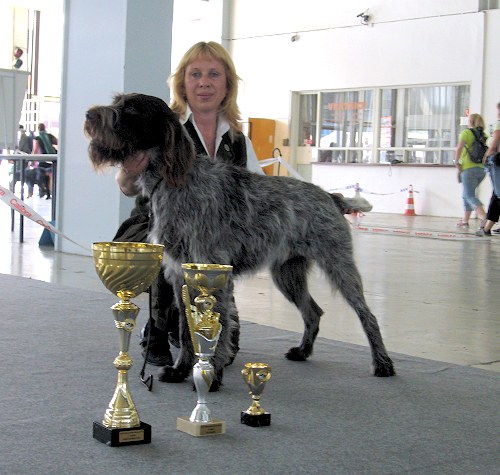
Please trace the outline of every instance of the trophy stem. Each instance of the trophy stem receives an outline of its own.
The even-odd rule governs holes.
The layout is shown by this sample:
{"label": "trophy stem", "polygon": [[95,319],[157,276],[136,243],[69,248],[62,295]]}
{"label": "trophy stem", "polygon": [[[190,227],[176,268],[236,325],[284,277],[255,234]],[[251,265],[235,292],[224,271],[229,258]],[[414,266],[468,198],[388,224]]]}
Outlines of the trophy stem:
{"label": "trophy stem", "polygon": [[211,412],[207,405],[206,397],[208,394],[209,390],[214,378],[214,368],[207,358],[199,357],[199,361],[193,366],[193,378],[197,393],[197,404],[192,412],[189,420],[192,422],[212,422],[212,417]]}
{"label": "trophy stem", "polygon": [[128,370],[119,370],[118,373],[117,385],[113,396],[106,411],[102,422],[105,427],[112,428],[125,428],[138,427],[140,424],[140,419],[128,387]]}
{"label": "trophy stem", "polygon": [[115,318],[115,325],[119,332],[120,350],[119,354],[115,359],[113,363],[118,372],[117,383],[114,394],[105,413],[104,418],[102,422],[105,427],[112,428],[125,428],[138,427],[140,424],[140,419],[131,395],[128,384],[128,372],[134,363],[128,353],[132,331],[134,330],[137,316],[140,310],[138,306],[131,302],[126,300],[122,300],[111,307]]}
{"label": "trophy stem", "polygon": [[261,407],[260,402],[261,397],[262,396],[258,395],[251,394],[253,400],[251,405],[246,412],[249,414],[254,415],[260,415],[265,413],[264,409]]}

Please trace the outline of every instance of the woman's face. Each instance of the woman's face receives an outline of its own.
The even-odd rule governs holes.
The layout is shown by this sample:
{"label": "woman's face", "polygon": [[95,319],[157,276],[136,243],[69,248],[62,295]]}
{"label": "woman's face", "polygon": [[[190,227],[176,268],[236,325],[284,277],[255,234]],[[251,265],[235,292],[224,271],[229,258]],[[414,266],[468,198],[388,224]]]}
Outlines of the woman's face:
{"label": "woman's face", "polygon": [[227,93],[227,80],[224,65],[218,60],[208,57],[196,59],[187,66],[184,79],[184,85],[187,101],[190,107],[193,112],[217,112]]}

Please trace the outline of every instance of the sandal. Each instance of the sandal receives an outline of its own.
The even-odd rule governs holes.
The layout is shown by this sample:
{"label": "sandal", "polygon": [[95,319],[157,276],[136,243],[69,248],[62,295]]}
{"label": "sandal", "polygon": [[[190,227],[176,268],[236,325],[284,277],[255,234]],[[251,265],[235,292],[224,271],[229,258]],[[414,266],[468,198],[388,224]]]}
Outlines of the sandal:
{"label": "sandal", "polygon": [[463,222],[462,220],[460,221],[455,225],[458,227],[469,227],[469,224],[465,222]]}

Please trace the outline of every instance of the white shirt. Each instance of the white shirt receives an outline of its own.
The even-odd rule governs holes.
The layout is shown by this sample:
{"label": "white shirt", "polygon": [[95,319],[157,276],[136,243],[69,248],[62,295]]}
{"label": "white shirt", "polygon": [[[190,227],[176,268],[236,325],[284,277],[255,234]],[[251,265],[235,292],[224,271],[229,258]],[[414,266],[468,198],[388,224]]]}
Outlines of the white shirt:
{"label": "white shirt", "polygon": [[[251,142],[249,138],[245,135],[245,141],[247,156],[247,169],[255,173],[264,175],[265,174],[260,166]],[[218,121],[216,135],[215,150],[217,151],[221,143],[223,135],[230,130],[230,126],[227,120],[222,115],[218,115]],[[186,112],[180,119],[180,122],[184,125],[189,120],[193,125],[198,135],[208,157],[209,156],[204,139],[195,122],[192,112],[188,104]]]}

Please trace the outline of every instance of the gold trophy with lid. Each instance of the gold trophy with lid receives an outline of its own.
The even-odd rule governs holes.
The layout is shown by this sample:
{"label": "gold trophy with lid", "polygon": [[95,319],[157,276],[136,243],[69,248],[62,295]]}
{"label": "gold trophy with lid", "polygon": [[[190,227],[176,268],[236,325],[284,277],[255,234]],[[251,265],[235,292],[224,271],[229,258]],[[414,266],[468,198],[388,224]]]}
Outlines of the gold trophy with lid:
{"label": "gold trophy with lid", "polygon": [[141,421],[129,390],[128,381],[128,371],[134,363],[128,353],[131,334],[136,325],[136,318],[140,310],[130,299],[136,297],[150,286],[160,271],[163,257],[164,246],[144,243],[126,242],[98,242],[93,244],[93,255],[96,272],[106,288],[118,297],[120,301],[111,307],[114,317],[115,325],[119,332],[120,351],[113,364],[118,371],[118,379],[114,394],[104,415],[102,422],[93,421],[93,437],[109,446],[119,446],[151,443],[151,426]]}
{"label": "gold trophy with lid", "polygon": [[[216,435],[225,433],[225,421],[213,417],[206,400],[211,385],[214,379],[214,368],[209,359],[214,355],[222,327],[219,321],[219,313],[212,311],[217,299],[211,294],[224,287],[232,270],[232,266],[216,264],[196,264],[188,263],[182,265],[185,280],[187,284],[182,287],[182,297],[195,354],[198,358],[198,362],[193,366],[193,378],[197,393],[197,405],[193,410],[190,417],[177,417],[177,429],[194,436],[201,436]],[[200,293],[194,300],[194,305],[192,305],[188,287]]]}

